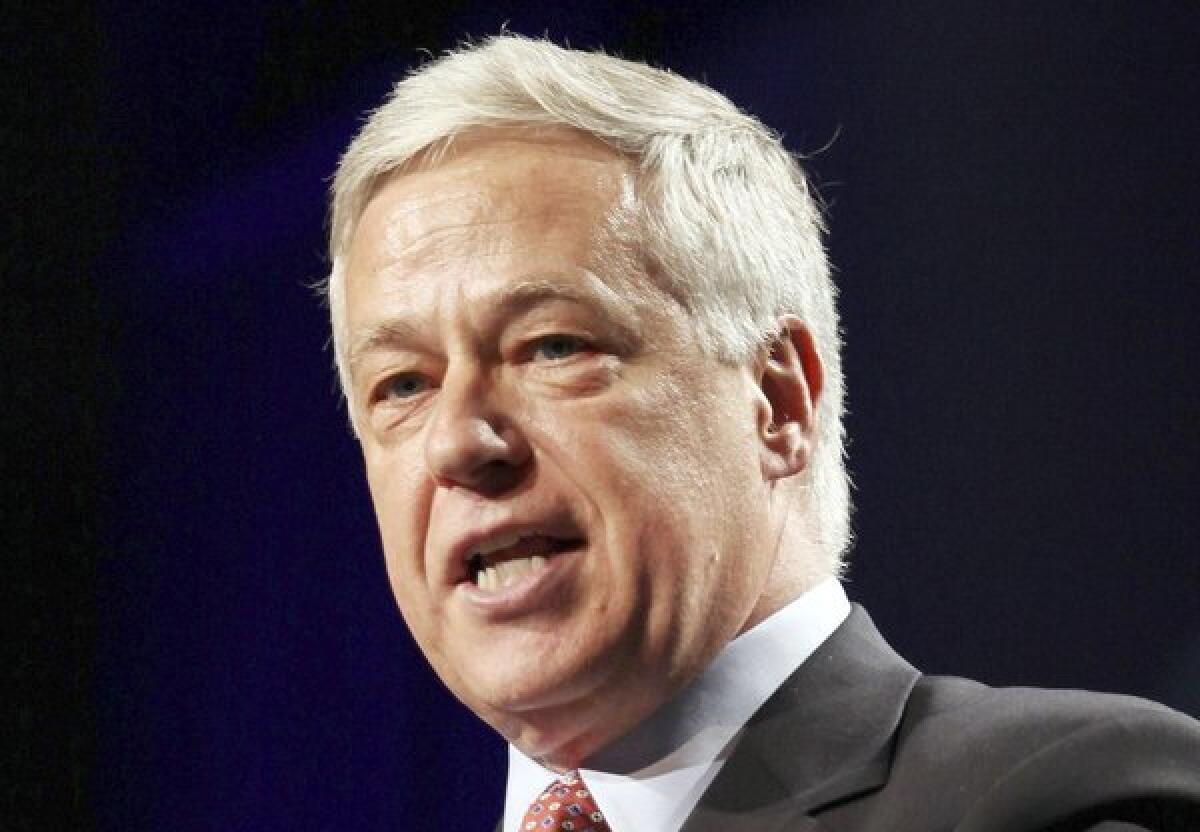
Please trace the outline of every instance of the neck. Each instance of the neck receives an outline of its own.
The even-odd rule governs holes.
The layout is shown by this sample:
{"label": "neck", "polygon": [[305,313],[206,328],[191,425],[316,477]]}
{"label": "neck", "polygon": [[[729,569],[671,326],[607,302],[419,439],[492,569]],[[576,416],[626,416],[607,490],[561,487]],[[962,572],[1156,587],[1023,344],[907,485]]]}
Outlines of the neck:
{"label": "neck", "polygon": [[744,633],[833,574],[827,567],[825,554],[816,540],[816,527],[810,505],[788,489],[775,494],[776,505],[775,542],[771,566],[760,597],[739,632]]}

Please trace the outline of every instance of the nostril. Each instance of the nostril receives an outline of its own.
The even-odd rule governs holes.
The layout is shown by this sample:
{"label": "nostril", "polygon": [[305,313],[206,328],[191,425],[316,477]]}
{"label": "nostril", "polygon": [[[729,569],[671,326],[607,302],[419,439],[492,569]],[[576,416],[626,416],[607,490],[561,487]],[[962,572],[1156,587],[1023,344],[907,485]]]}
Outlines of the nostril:
{"label": "nostril", "polygon": [[489,464],[481,474],[478,490],[482,493],[498,494],[510,491],[518,488],[529,482],[532,469],[529,459],[518,461],[495,461]]}

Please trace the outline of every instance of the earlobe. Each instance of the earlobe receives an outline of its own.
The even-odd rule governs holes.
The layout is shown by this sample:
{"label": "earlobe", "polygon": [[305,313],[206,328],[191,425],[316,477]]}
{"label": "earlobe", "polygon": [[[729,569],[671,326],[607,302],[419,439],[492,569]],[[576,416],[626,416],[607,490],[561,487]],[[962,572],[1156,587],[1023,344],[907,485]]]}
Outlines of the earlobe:
{"label": "earlobe", "polygon": [[780,318],[778,336],[762,347],[757,368],[761,396],[758,431],[763,475],[770,480],[783,479],[803,471],[809,463],[815,438],[817,406],[823,385],[823,371],[811,333],[801,321],[793,316]]}

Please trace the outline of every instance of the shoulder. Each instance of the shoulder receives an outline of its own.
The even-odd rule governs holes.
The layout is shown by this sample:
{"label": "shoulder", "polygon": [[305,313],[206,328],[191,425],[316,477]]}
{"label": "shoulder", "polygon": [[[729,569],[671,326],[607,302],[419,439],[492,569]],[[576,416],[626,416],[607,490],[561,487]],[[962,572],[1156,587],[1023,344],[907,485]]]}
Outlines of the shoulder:
{"label": "shoulder", "polygon": [[994,688],[969,680],[952,677],[922,676],[912,690],[897,737],[902,746],[911,744],[914,749],[950,742],[956,748],[965,740],[986,742],[997,751],[1008,749],[1019,755],[1060,741],[1100,735],[1116,740],[1131,738],[1146,730],[1200,738],[1200,722],[1169,708],[1141,698],[1086,691],[1012,687]]}
{"label": "shoulder", "polygon": [[1078,832],[1082,830],[1162,830],[1192,832],[1200,831],[1200,723],[1168,708],[1137,698],[1083,692],[1024,688],[993,688],[963,679],[922,675],[891,649],[862,609],[856,606],[841,627],[797,670],[747,726],[735,752],[718,777],[723,805],[758,806],[785,794],[790,806],[832,832]]}
{"label": "shoulder", "polygon": [[[949,677],[922,677],[914,688],[898,730],[889,786],[910,794],[923,793],[936,784],[940,793],[958,796],[962,831],[1039,829],[1077,817],[1075,828],[1086,828],[1085,820],[1121,819],[1152,824],[1149,828],[1188,828],[1200,818],[1200,723],[1168,708],[1137,698],[1078,691],[988,687],[977,683]],[[1177,814],[1186,826],[1173,826],[1170,817],[1159,823],[1162,813]]]}

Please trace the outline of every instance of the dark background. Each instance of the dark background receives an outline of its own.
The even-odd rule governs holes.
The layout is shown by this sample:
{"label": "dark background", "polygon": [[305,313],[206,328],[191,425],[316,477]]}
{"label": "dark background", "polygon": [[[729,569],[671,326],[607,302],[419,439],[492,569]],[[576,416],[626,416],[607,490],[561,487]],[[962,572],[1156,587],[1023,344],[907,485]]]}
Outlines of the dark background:
{"label": "dark background", "polygon": [[991,683],[1098,688],[1151,697],[1200,715],[1200,570],[1197,559],[1200,267],[1200,8],[1194,2],[1064,3],[851,2],[299,3],[164,3],[51,6],[4,17],[4,194],[5,510],[9,557],[3,667],[18,703],[8,712],[2,829],[203,830],[426,830],[454,787],[469,791],[474,814],[439,829],[489,828],[500,807],[504,749],[431,677],[392,606],[358,458],[335,388],[323,309],[308,287],[324,275],[324,191],[342,146],[405,69],[463,37],[510,29],[650,60],[711,84],[785,134],[791,149],[815,155],[809,166],[827,202],[845,331],[857,531],[848,591],[868,607],[896,647],[924,670],[973,676]]}

